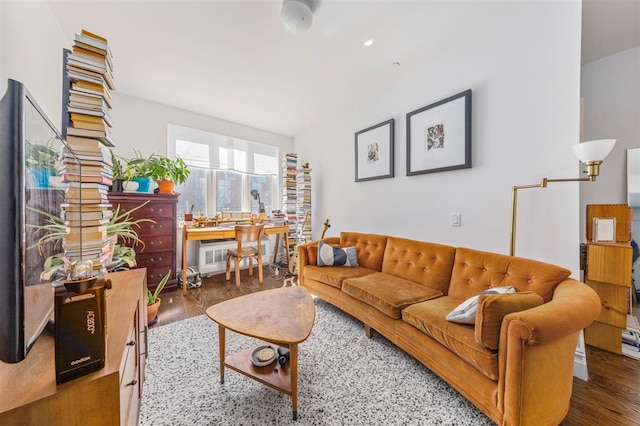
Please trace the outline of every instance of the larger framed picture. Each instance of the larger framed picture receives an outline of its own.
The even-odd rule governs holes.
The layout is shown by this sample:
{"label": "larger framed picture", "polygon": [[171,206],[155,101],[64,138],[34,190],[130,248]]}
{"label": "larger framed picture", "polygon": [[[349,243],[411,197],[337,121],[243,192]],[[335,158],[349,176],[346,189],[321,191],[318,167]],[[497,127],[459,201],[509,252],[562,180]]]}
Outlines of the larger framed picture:
{"label": "larger framed picture", "polygon": [[472,167],[471,157],[471,89],[465,91],[411,112],[407,114],[407,176],[421,174],[438,172]]}
{"label": "larger framed picture", "polygon": [[357,182],[394,177],[394,119],[391,119],[355,133],[355,181]]}

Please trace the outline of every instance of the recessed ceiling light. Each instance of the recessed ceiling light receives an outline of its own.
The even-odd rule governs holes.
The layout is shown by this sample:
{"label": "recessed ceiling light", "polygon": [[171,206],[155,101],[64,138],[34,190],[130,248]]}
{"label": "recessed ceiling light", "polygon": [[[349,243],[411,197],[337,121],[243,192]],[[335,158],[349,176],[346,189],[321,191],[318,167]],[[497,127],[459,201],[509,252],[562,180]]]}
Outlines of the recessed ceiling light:
{"label": "recessed ceiling light", "polygon": [[398,62],[394,62],[391,64],[393,68],[398,68],[400,67],[400,63]]}
{"label": "recessed ceiling light", "polygon": [[373,39],[368,39],[370,40],[366,40],[363,44],[365,47],[369,47],[373,45],[374,41]]}

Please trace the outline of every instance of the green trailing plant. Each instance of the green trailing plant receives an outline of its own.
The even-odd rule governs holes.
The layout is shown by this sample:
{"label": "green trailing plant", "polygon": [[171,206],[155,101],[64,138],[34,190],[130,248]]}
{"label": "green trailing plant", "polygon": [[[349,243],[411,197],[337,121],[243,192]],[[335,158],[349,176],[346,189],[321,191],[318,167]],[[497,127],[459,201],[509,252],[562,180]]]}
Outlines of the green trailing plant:
{"label": "green trailing plant", "polygon": [[[115,239],[119,238],[124,242],[131,245],[138,244],[144,248],[144,244],[133,227],[140,227],[140,223],[145,222],[156,223],[152,220],[144,218],[138,219],[131,218],[131,213],[146,205],[149,200],[125,212],[121,212],[119,205],[106,226],[107,236]],[[46,217],[43,225],[27,224],[27,227],[42,234],[36,242],[27,248],[27,250],[37,248],[41,254],[45,256],[45,247],[49,244],[53,244],[53,250],[61,243],[67,232],[67,226],[62,218],[48,212],[29,207],[27,208]],[[49,281],[57,274],[66,271],[66,265],[62,252],[49,256],[44,263],[44,268],[40,276],[41,280]],[[115,244],[112,258],[131,268],[136,267],[135,250],[131,247]]]}
{"label": "green trailing plant", "polygon": [[150,177],[155,181],[164,180],[171,181],[178,185],[185,182],[190,174],[190,171],[187,165],[182,158],[178,157],[173,160],[167,157],[161,156],[155,156],[150,159],[148,167]]}
{"label": "green trailing plant", "polygon": [[140,228],[140,223],[146,222],[155,223],[155,221],[147,218],[136,219],[131,216],[131,214],[146,205],[151,200],[148,200],[143,203],[125,212],[121,212],[120,205],[118,205],[112,217],[107,225],[107,234],[109,237],[116,236],[128,244],[135,245],[142,245],[142,249],[144,249],[144,242],[139,237],[134,227]]}
{"label": "green trailing plant", "polygon": [[147,290],[147,306],[154,305],[158,300],[158,298],[162,290],[168,281],[171,273],[171,269],[162,279],[158,284],[153,293],[151,290]]}
{"label": "green trailing plant", "polygon": [[[117,207],[106,226],[107,237],[116,236],[126,243],[134,245],[139,244],[144,248],[144,243],[139,237],[134,227],[140,228],[140,223],[146,222],[155,223],[155,221],[146,218],[136,219],[131,216],[131,214],[147,204],[149,200],[125,212],[121,212],[120,206]],[[26,249],[38,248],[41,253],[44,253],[44,247],[49,243],[54,244],[54,247],[60,243],[67,233],[67,226],[61,216],[30,207],[27,208],[46,217],[43,225],[31,224],[27,224],[27,227],[32,229],[36,232],[41,232],[42,234],[36,242]]]}

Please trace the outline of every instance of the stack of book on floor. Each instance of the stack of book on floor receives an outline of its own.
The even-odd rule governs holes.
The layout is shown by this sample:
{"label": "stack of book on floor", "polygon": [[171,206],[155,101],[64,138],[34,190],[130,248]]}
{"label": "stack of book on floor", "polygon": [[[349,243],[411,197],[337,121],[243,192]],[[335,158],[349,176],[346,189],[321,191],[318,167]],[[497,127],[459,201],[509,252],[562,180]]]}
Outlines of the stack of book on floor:
{"label": "stack of book on floor", "polygon": [[67,106],[69,117],[69,125],[66,130],[66,138],[69,148],[63,150],[63,159],[60,173],[67,186],[62,212],[67,231],[64,243],[65,257],[68,262],[74,262],[80,260],[91,260],[93,265],[93,275],[103,274],[111,257],[110,240],[107,234],[107,226],[113,215],[112,207],[108,200],[108,191],[113,179],[111,156],[109,148],[115,145],[111,137],[111,92],[114,88],[112,56],[106,39],[82,29],[81,34],[76,34],[73,49],[66,57],[66,70],[69,81],[69,102]]}
{"label": "stack of book on floor", "polygon": [[288,259],[295,253],[296,247],[295,243],[297,236],[297,218],[296,214],[297,188],[296,178],[297,174],[297,153],[291,152],[287,152],[283,154],[282,165],[282,189],[283,201],[282,205],[289,227],[288,237],[290,241],[289,245],[290,253],[286,253],[286,259]]}
{"label": "stack of book on floor", "polygon": [[296,205],[297,227],[297,234],[298,238],[307,241],[311,240],[311,168],[303,168],[298,170],[296,181],[297,183],[297,201]]}

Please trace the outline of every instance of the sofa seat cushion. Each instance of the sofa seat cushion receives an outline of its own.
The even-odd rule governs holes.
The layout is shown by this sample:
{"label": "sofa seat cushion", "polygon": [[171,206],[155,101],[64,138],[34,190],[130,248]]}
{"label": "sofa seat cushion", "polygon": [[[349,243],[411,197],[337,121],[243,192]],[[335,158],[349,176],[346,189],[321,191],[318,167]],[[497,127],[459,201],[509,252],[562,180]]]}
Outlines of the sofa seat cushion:
{"label": "sofa seat cushion", "polygon": [[489,379],[497,381],[498,377],[498,352],[488,349],[476,341],[475,337],[474,326],[472,325],[454,323],[446,320],[447,316],[462,300],[446,296],[439,298],[414,304],[405,308],[402,312],[402,320],[411,325],[434,339],[474,367]]}
{"label": "sofa seat cushion", "polygon": [[358,267],[354,268],[341,266],[326,266],[308,265],[303,268],[304,277],[318,281],[332,286],[341,289],[344,280],[350,278],[361,277],[375,273],[376,271],[363,267]]}
{"label": "sofa seat cushion", "polygon": [[364,277],[345,279],[342,288],[343,292],[377,309],[389,317],[396,319],[401,319],[401,310],[412,304],[423,301],[442,296],[442,292],[431,288],[408,280],[383,273],[379,272]]}

